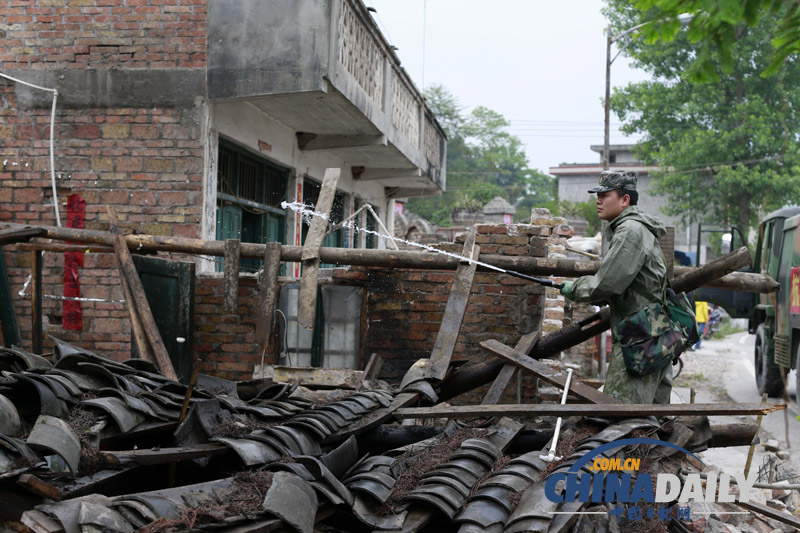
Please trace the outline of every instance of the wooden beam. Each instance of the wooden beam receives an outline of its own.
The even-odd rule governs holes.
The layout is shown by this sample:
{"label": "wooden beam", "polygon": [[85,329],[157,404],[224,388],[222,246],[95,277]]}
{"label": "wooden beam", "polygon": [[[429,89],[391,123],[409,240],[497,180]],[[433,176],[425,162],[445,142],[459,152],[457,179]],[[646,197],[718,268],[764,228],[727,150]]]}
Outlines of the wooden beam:
{"label": "wooden beam", "polygon": [[[524,354],[493,339],[479,343],[482,348],[512,364],[528,371],[544,381],[563,388],[566,382],[566,373],[556,371],[550,367],[531,358]],[[609,395],[602,393],[591,387],[578,382],[572,382],[569,391],[570,395],[598,404],[614,404],[621,403],[621,401]]]}
{"label": "wooden beam", "polygon": [[140,317],[145,334],[153,351],[155,361],[163,375],[170,379],[177,381],[178,379],[156,324],[146,297],[142,283],[134,265],[131,254],[126,244],[125,237],[118,235],[115,239],[115,250],[121,273],[127,279],[136,309]]}
{"label": "wooden beam", "polygon": [[[341,265],[368,266],[441,270],[456,270],[460,260],[432,252],[422,252],[403,250],[348,249],[327,247],[320,249],[319,256],[322,262]],[[574,277],[596,273],[600,266],[600,261],[586,261],[566,259],[548,259],[529,257],[482,254],[479,260],[504,269],[510,269],[527,275]],[[143,253],[162,251],[224,257],[224,241],[208,241],[199,239],[136,234],[125,236],[127,247]],[[732,271],[718,279],[710,278],[700,283],[691,282],[695,288],[706,285],[737,290],[776,292],[779,286],[770,276]],[[113,246],[113,235],[104,231],[46,226],[34,226],[45,228],[47,238],[103,245]],[[254,243],[241,243],[241,258],[263,259],[265,245]],[[296,246],[282,246],[281,260],[285,262],[296,262],[302,259],[303,248]],[[0,222],[0,227],[26,228],[31,226],[12,223]],[[673,280],[673,286],[678,292],[692,290],[675,287],[675,283],[682,275]],[[743,265],[733,270],[747,266],[750,260],[748,255]],[[676,267],[676,273],[681,273],[685,267]],[[693,273],[706,267],[687,271]],[[492,271],[483,267],[478,268],[482,271]]]}
{"label": "wooden beam", "polygon": [[[471,291],[476,270],[476,266],[474,262],[463,261],[458,267],[450,292],[443,317],[440,326],[432,351],[426,375],[430,379],[441,381],[446,375],[457,341]],[[475,244],[476,230],[474,226],[469,231],[463,249],[463,256],[475,259],[480,253],[480,246]]]}
{"label": "wooden beam", "polygon": [[101,452],[103,462],[109,466],[122,466],[126,467],[136,465],[151,465],[164,464],[197,458],[208,457],[225,453],[229,448],[222,444],[207,443],[209,444],[196,444],[191,446],[120,451],[107,451]]}
{"label": "wooden beam", "polygon": [[256,324],[256,341],[266,350],[270,341],[273,321],[273,310],[278,299],[280,287],[278,281],[280,269],[280,259],[281,243],[267,243],[265,250],[263,266],[259,279],[259,291],[258,314]]}
{"label": "wooden beam", "polygon": [[[481,403],[484,405],[490,405],[497,404],[502,397],[508,385],[513,378],[517,369],[515,365],[507,362],[503,367],[484,398]],[[538,339],[538,330],[523,336],[518,342],[514,349],[518,352],[527,355],[532,351]]]}
{"label": "wooden beam", "polygon": [[239,276],[240,254],[240,241],[237,239],[227,239],[225,243],[223,293],[224,297],[223,304],[223,308],[226,313],[235,313],[238,308],[238,288]]}
{"label": "wooden beam", "polygon": [[11,244],[29,240],[34,237],[42,236],[47,233],[46,229],[39,227],[26,227],[24,228],[12,228],[4,230],[0,230],[0,246],[7,244]]}
{"label": "wooden beam", "polygon": [[43,319],[42,304],[42,251],[32,251],[31,256],[32,261],[31,268],[31,291],[32,335],[32,350],[34,354],[42,354]]}
{"label": "wooden beam", "polygon": [[766,414],[787,408],[785,404],[721,404],[717,403],[699,404],[633,404],[618,403],[614,404],[517,404],[421,407],[397,409],[394,414],[398,419],[417,418],[441,418],[456,419],[503,416],[559,416],[563,417],[576,416],[626,417],[665,416],[701,416],[724,415],[750,416],[760,414]]}
{"label": "wooden beam", "polygon": [[318,273],[320,261],[320,249],[326,230],[331,209],[335,196],[336,188],[341,172],[340,168],[326,168],[319,196],[314,210],[324,216],[315,216],[305,240],[302,252],[302,270],[299,305],[297,320],[299,325],[307,329],[313,329],[317,302]]}
{"label": "wooden beam", "polygon": [[[582,342],[610,328],[610,311],[606,308],[540,340],[532,354],[535,359],[545,358]],[[747,248],[743,247],[735,251],[715,259],[703,266],[673,279],[671,284],[675,292],[688,292],[750,264],[752,260]]]}
{"label": "wooden beam", "polygon": [[366,366],[365,367],[363,377],[362,379],[365,381],[373,380],[377,379],[383,364],[383,359],[377,353],[373,353],[370,357]]}
{"label": "wooden beam", "polygon": [[782,512],[759,503],[753,502],[743,502],[737,501],[736,504],[743,508],[760,514],[794,527],[796,530],[800,530],[800,518],[794,516],[788,513]]}
{"label": "wooden beam", "polygon": [[[742,272],[737,271],[725,275],[715,280],[710,280],[704,283],[703,286],[733,290],[744,292],[771,293],[777,292],[780,288],[780,284],[773,278],[765,274]],[[674,266],[674,272],[677,277],[692,273],[697,270],[696,268],[681,266]]]}
{"label": "wooden beam", "polygon": [[56,501],[60,501],[63,495],[60,490],[56,487],[31,474],[26,473],[19,476],[16,483],[34,494]]}
{"label": "wooden beam", "polygon": [[[120,270],[120,277],[126,304],[128,310],[131,323],[132,332],[138,353],[141,358],[156,363],[155,358],[144,330],[140,316],[136,308],[135,301],[126,277]],[[107,211],[111,225],[112,232],[119,231],[119,220],[112,206],[107,206]]]}
{"label": "wooden beam", "polygon": [[14,244],[15,249],[19,251],[31,251],[36,250],[52,252],[68,252],[91,253],[114,253],[113,247],[98,245],[74,244],[67,244],[56,242],[35,242],[33,243],[25,242]]}

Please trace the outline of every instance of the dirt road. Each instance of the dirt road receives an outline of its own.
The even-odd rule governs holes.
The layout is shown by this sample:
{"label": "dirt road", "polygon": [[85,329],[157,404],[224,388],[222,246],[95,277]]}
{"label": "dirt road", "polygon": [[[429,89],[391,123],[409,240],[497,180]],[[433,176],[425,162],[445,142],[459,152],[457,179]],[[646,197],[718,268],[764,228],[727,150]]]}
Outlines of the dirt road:
{"label": "dirt road", "polygon": [[[699,350],[683,354],[685,368],[676,381],[674,390],[683,401],[689,402],[690,388],[695,388],[697,402],[724,402],[759,403],[761,399],[756,388],[753,358],[755,336],[744,333],[737,333],[720,340],[704,340]],[[793,448],[800,448],[800,422],[794,418],[799,414],[795,396],[794,375],[793,371],[788,377],[790,398],[789,407],[786,412],[775,412],[763,417],[761,439],[762,444],[769,439],[776,439],[780,444],[780,449],[789,451]],[[748,451],[746,447],[711,449],[701,454],[702,459],[725,470],[741,472],[744,468]],[[765,454],[763,446],[758,446],[751,471],[763,465]],[[712,422],[719,423],[750,420],[754,421],[754,417],[713,417]],[[794,471],[800,473],[800,454],[791,454]],[[769,398],[769,402],[784,402],[780,399]]]}

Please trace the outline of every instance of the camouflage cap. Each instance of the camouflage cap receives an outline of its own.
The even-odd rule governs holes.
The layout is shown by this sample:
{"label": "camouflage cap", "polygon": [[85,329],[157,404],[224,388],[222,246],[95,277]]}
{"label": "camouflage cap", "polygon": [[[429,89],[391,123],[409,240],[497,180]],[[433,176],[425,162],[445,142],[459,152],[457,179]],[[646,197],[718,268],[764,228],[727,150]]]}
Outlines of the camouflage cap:
{"label": "camouflage cap", "polygon": [[588,191],[590,193],[594,193],[605,192],[617,189],[636,190],[638,176],[638,172],[627,170],[607,170],[600,173],[600,181],[598,186]]}

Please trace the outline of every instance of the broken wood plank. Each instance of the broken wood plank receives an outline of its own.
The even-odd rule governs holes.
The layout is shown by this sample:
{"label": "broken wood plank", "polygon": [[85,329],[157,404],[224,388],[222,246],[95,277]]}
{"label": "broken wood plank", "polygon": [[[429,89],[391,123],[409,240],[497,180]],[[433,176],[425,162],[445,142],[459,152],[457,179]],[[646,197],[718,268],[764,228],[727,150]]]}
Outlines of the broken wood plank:
{"label": "broken wood plank", "polygon": [[392,418],[393,414],[399,409],[407,406],[419,400],[421,396],[419,393],[401,393],[395,396],[390,406],[376,409],[361,418],[353,424],[345,427],[324,439],[323,443],[327,444],[347,439],[352,435],[357,435],[373,428]]}
{"label": "broken wood plank", "polygon": [[138,354],[141,358],[156,363],[155,358],[146,335],[138,312],[135,306],[134,299],[126,277],[121,275],[123,290],[125,297],[126,305],[128,309],[133,334]]}
{"label": "broken wood plank", "polygon": [[795,528],[800,530],[800,519],[788,513],[782,512],[776,509],[771,508],[765,505],[754,502],[745,502],[737,501],[736,504],[745,509],[761,514],[770,518],[792,526]]}
{"label": "broken wood plank", "polygon": [[256,324],[256,340],[265,351],[270,342],[273,320],[273,310],[279,294],[280,287],[278,281],[280,269],[280,259],[281,243],[267,243],[265,248],[263,266],[259,280],[259,290],[258,313]]}
{"label": "broken wood plank", "polygon": [[299,325],[307,329],[312,329],[314,325],[317,301],[318,272],[320,261],[319,253],[329,220],[329,216],[335,196],[336,186],[342,170],[338,168],[326,168],[318,199],[314,211],[323,216],[314,216],[302,250],[302,271],[298,313],[297,320]]}
{"label": "broken wood plank", "polygon": [[363,372],[364,372],[362,379],[365,381],[373,380],[377,379],[383,364],[383,360],[377,353],[373,353],[370,358]]}
{"label": "broken wood plank", "polygon": [[133,259],[122,235],[117,235],[114,242],[116,255],[122,276],[126,277],[135,306],[141,320],[144,331],[153,353],[155,361],[163,375],[168,378],[177,381],[178,379],[156,324],[144,291],[144,287],[133,263]]}
{"label": "broken wood plank", "polygon": [[174,447],[168,448],[119,451],[111,451],[101,452],[104,463],[111,466],[155,465],[211,456],[225,453],[229,448],[222,444],[197,444],[190,446]]}
{"label": "broken wood plank", "polygon": [[237,239],[226,239],[225,244],[224,269],[223,288],[223,308],[226,313],[235,313],[238,308],[238,290],[239,276],[240,254],[240,241]]}
{"label": "broken wood plank", "polygon": [[[485,405],[497,404],[505,392],[508,385],[513,378],[517,369],[515,365],[507,362],[503,367],[487,393],[481,403]],[[518,352],[527,355],[532,351],[538,339],[538,330],[524,335],[518,342],[515,348]]]}
{"label": "broken wood plank", "polygon": [[0,230],[0,246],[7,244],[11,244],[28,240],[34,237],[45,235],[47,233],[46,229],[39,227],[26,227],[24,228],[13,228],[2,230]]}
{"label": "broken wood plank", "polygon": [[60,490],[56,487],[31,474],[26,473],[19,476],[17,480],[17,484],[34,494],[56,501],[60,501],[63,495]]}
{"label": "broken wood plank", "polygon": [[765,414],[787,408],[785,404],[697,404],[632,404],[619,403],[615,404],[517,404],[419,407],[397,409],[394,414],[398,419],[417,418],[442,418],[455,419],[502,416],[592,416],[615,417],[726,415],[749,416],[759,414]]}
{"label": "broken wood plank", "polygon": [[[477,265],[473,262],[463,261],[458,267],[450,292],[444,313],[431,354],[426,376],[430,379],[441,381],[446,375],[462,324],[472,287]],[[480,252],[480,246],[475,244],[476,230],[474,226],[468,232],[463,251],[464,256],[471,259],[477,257]]]}
{"label": "broken wood plank", "polygon": [[[566,381],[566,373],[556,371],[550,367],[527,356],[505,345],[493,339],[479,343],[482,348],[497,356],[502,358],[511,363],[532,373],[544,381],[563,388]],[[597,404],[612,404],[621,403],[621,401],[609,395],[600,392],[593,388],[578,382],[571,383],[569,394]]]}
{"label": "broken wood plank", "polygon": [[[120,275],[126,306],[128,310],[131,323],[131,328],[138,353],[141,358],[156,363],[155,358],[146,335],[138,312],[136,308],[133,296],[126,276]],[[119,234],[119,220],[115,211],[112,206],[107,206],[107,212],[110,221],[112,233]]]}

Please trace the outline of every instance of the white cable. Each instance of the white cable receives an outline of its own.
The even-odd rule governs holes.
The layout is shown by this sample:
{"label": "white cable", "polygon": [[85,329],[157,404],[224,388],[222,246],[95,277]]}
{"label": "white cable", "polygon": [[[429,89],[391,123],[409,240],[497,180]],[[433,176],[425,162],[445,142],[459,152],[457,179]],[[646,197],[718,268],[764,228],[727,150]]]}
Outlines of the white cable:
{"label": "white cable", "polygon": [[47,91],[53,93],[53,99],[51,112],[50,133],[50,165],[51,181],[53,196],[53,201],[55,212],[57,226],[61,228],[60,214],[59,210],[55,177],[54,162],[54,126],[56,107],[58,92],[57,90],[36,85],[7,75],[0,72],[0,77],[28,86],[32,88]]}
{"label": "white cable", "polygon": [[395,250],[400,250],[396,243],[393,237],[389,236],[389,232],[378,216],[369,204],[366,204],[367,209],[372,215],[378,223],[382,230],[384,231]]}

